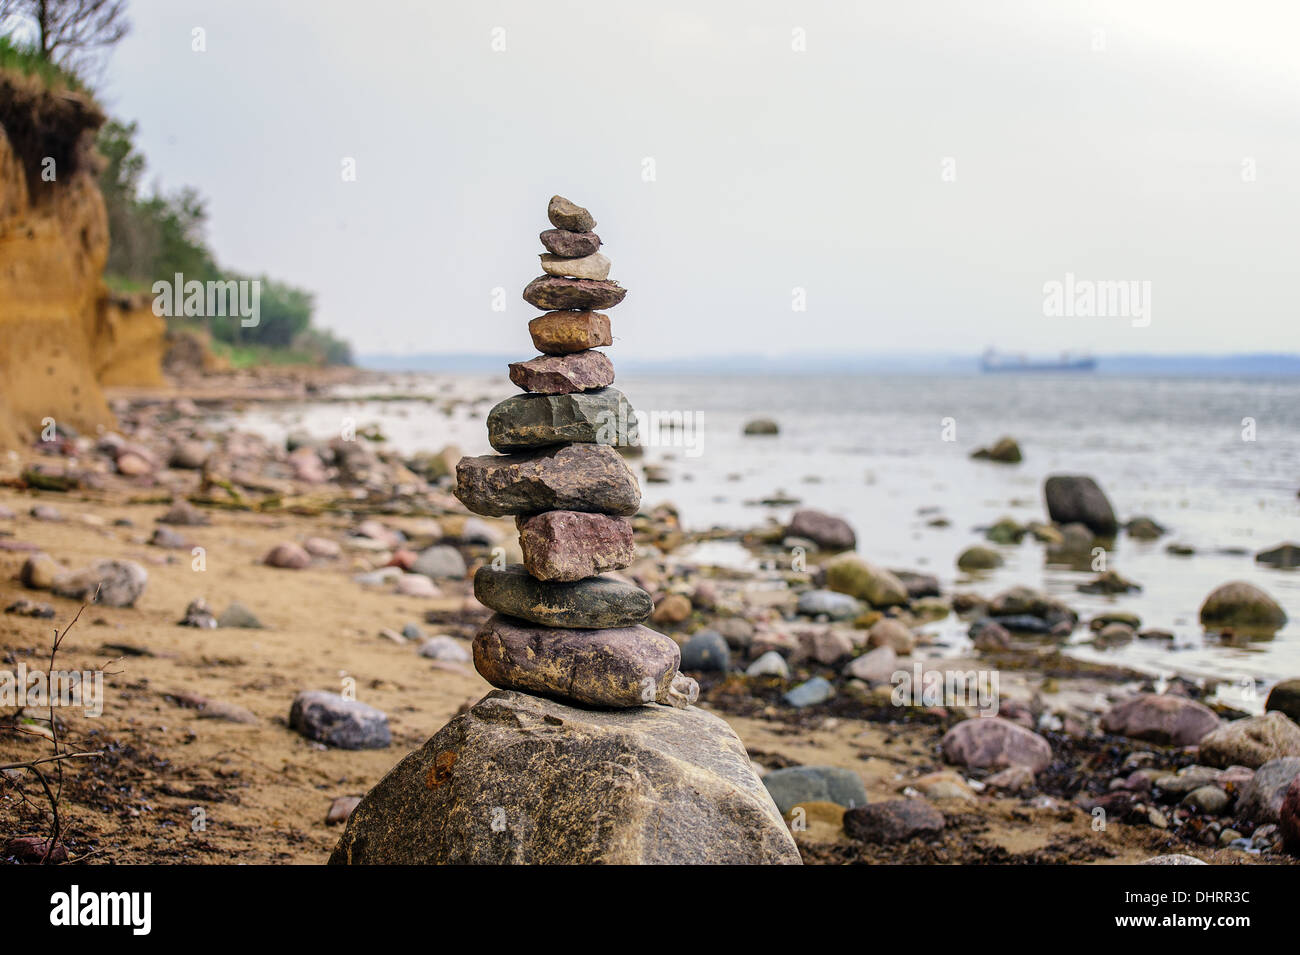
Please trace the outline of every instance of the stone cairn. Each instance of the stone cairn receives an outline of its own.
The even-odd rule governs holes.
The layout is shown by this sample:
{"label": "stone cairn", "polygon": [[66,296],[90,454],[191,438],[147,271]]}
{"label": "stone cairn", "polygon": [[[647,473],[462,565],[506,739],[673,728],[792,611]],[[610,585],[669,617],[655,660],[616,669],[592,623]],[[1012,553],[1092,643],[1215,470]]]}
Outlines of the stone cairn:
{"label": "stone cairn", "polygon": [[528,327],[539,357],[509,364],[509,378],[525,392],[497,404],[488,415],[489,442],[499,454],[462,458],[457,467],[457,497],[474,513],[489,516],[515,515],[524,564],[481,567],[474,577],[475,598],[495,612],[479,631],[472,646],[476,668],[493,686],[546,696],[582,706],[621,708],[657,703],[688,707],[699,696],[696,682],[678,672],[680,653],[675,641],[642,625],[654,609],[650,594],[605,572],[628,568],[635,557],[631,519],[640,506],[640,487],[615,445],[625,444],[631,413],[625,396],[615,388],[612,362],[598,347],[612,345],[610,319],[601,311],[621,303],[627,290],[608,278],[611,262],[602,254],[590,212],[557,195],[547,205],[552,228],[541,233],[543,274],[526,285],[522,298],[546,313],[531,320]]}
{"label": "stone cairn", "polygon": [[548,206],[552,229],[542,232],[544,274],[527,285],[523,298],[547,312],[529,322],[532,338],[542,356],[510,365],[510,378],[526,392],[499,403],[488,415],[489,442],[500,454],[462,458],[457,467],[457,496],[472,512],[516,517],[524,565],[482,567],[474,577],[475,595],[494,612],[472,644],[476,669],[497,688],[452,720],[391,770],[357,805],[329,861],[334,864],[800,863],[799,850],[738,736],[722,719],[694,705],[699,686],[678,672],[680,653],[675,641],[642,625],[653,609],[650,594],[606,572],[627,568],[635,557],[631,521],[641,502],[639,485],[618,451],[631,415],[606,356],[595,349],[612,343],[608,316],[596,310],[619,304],[626,290],[608,279],[609,266],[589,212],[558,196]]}

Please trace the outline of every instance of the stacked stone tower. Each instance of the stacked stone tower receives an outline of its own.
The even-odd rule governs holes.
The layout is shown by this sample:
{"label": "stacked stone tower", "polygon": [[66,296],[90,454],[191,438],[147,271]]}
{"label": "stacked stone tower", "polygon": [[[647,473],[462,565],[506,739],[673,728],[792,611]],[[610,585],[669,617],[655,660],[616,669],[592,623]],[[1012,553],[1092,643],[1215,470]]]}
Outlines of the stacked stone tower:
{"label": "stacked stone tower", "polygon": [[614,368],[600,347],[612,344],[610,319],[599,310],[620,304],[627,290],[608,278],[610,267],[590,212],[557,195],[547,206],[552,228],[541,233],[543,275],[528,283],[522,297],[546,313],[529,322],[530,335],[541,356],[509,365],[510,379],[525,392],[495,405],[488,417],[489,442],[500,454],[464,458],[458,463],[456,496],[474,513],[491,516],[515,515],[524,564],[483,567],[474,576],[475,597],[495,613],[478,632],[473,645],[475,667],[493,686],[538,694],[585,706],[623,708],[655,702],[687,707],[699,695],[696,683],[678,672],[680,654],[675,641],[642,625],[654,608],[648,592],[605,573],[629,567],[635,556],[631,520],[640,505],[640,485],[614,445],[624,442],[632,416],[624,394],[613,388]]}

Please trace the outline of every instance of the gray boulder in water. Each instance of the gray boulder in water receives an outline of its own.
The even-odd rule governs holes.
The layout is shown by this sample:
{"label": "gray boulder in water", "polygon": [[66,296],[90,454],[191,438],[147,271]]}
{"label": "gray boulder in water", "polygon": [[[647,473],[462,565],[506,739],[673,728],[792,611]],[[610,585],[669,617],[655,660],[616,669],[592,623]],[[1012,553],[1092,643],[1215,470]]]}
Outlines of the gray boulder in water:
{"label": "gray boulder in water", "polygon": [[650,706],[615,711],[587,710],[516,692],[493,691],[404,759],[371,789],[353,812],[329,862],[335,864],[569,864],[800,863],[798,850],[769,794],[754,771],[742,742],[723,720],[699,709]]}
{"label": "gray boulder in water", "polygon": [[1114,536],[1119,526],[1111,502],[1093,478],[1087,476],[1065,475],[1054,475],[1047,478],[1045,485],[1045,497],[1050,519],[1059,524],[1079,523],[1088,527],[1093,533],[1107,537]]}

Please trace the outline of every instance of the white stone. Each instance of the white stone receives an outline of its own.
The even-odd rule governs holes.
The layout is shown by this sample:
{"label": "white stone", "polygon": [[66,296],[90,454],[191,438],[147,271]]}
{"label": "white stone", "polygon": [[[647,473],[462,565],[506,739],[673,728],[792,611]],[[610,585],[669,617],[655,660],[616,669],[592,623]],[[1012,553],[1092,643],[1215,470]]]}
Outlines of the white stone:
{"label": "white stone", "polygon": [[542,269],[549,275],[602,281],[608,278],[611,265],[609,258],[597,252],[586,256],[577,258],[567,258],[549,254],[540,255]]}

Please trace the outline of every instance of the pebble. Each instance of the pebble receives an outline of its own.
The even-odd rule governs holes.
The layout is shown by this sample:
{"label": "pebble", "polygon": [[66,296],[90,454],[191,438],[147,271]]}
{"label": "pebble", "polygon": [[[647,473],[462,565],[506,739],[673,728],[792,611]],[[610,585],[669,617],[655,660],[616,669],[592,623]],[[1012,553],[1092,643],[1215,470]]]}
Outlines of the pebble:
{"label": "pebble", "polygon": [[872,648],[885,647],[891,647],[898,655],[909,655],[915,647],[915,638],[910,629],[899,620],[892,618],[884,618],[872,626],[868,633],[867,645]]}
{"label": "pebble", "polygon": [[652,622],[671,626],[681,624],[691,616],[692,608],[689,598],[682,594],[668,594],[661,600],[652,613]]}
{"label": "pebble", "polygon": [[218,619],[219,628],[250,629],[262,629],[263,625],[259,619],[249,608],[237,601],[232,601]]}
{"label": "pebble", "polygon": [[1217,786],[1208,785],[1196,788],[1187,794],[1182,801],[1183,805],[1195,808],[1204,813],[1212,815],[1219,815],[1226,809],[1232,800],[1230,796]]}
{"label": "pebble", "polygon": [[289,725],[303,736],[337,748],[353,750],[388,747],[392,740],[387,716],[383,711],[359,701],[346,699],[340,695],[320,690],[310,690],[299,693],[293,702],[289,717]]}
{"label": "pebble", "polygon": [[1251,717],[1224,724],[1199,740],[1199,759],[1212,766],[1223,767],[1238,765],[1256,769],[1268,761],[1290,756],[1300,756],[1300,727],[1281,712],[1271,711],[1263,715]]}
{"label": "pebble", "polygon": [[833,697],[835,693],[834,686],[823,677],[814,677],[800,684],[784,694],[783,699],[789,705],[796,708],[804,708],[825,702]]}
{"label": "pebble", "polygon": [[725,639],[716,630],[700,630],[689,638],[681,647],[681,670],[715,671],[727,672],[730,661],[730,651]]}
{"label": "pebble", "polygon": [[396,581],[396,593],[403,596],[421,598],[437,598],[442,596],[442,590],[428,577],[418,573],[402,574]]}
{"label": "pebble", "polygon": [[978,768],[1002,768],[1015,765],[1023,766],[1036,773],[1046,768],[1052,761],[1052,750],[1047,740],[1030,730],[1000,717],[986,717],[980,716],[964,720],[949,730],[942,739],[941,746],[944,758],[951,763]]}
{"label": "pebble", "polygon": [[174,502],[167,512],[158,518],[159,523],[182,526],[205,526],[210,524],[210,518],[208,514],[200,510],[183,498]]}
{"label": "pebble", "polygon": [[445,662],[460,663],[470,662],[472,656],[465,647],[452,637],[444,635],[438,635],[429,638],[420,646],[419,651],[420,656]]}
{"label": "pebble", "polygon": [[1147,693],[1114,705],[1103,717],[1100,724],[1103,731],[1163,745],[1186,746],[1195,744],[1218,726],[1220,721],[1217,715],[1205,705],[1181,696]]}
{"label": "pebble", "polygon": [[154,531],[149,541],[150,545],[166,549],[187,550],[191,548],[190,542],[177,532],[166,527],[157,527]]}
{"label": "pebble", "polygon": [[774,650],[765,652],[752,662],[746,670],[746,675],[750,677],[774,676],[787,680],[789,676],[789,667],[784,657]]}
{"label": "pebble", "polygon": [[467,575],[466,563],[459,550],[452,546],[439,544],[428,548],[420,552],[409,569],[412,573],[436,580],[449,579],[464,579]]}
{"label": "pebble", "polygon": [[131,607],[143,592],[148,580],[148,572],[139,564],[129,560],[99,560],[88,568],[63,574],[56,578],[50,589],[54,594],[72,599],[92,602],[111,607]]}
{"label": "pebble", "polygon": [[330,559],[338,557],[342,551],[340,545],[335,541],[320,537],[310,537],[304,543],[303,547],[311,556]]}
{"label": "pebble", "polygon": [[183,618],[178,622],[179,626],[207,629],[217,629],[218,621],[211,612],[204,598],[195,598],[187,607]]}
{"label": "pebble", "polygon": [[885,801],[849,809],[844,816],[844,830],[851,838],[875,844],[886,844],[909,840],[917,837],[937,834],[944,828],[945,820],[943,814],[923,800],[906,798]]}
{"label": "pebble", "polygon": [[42,552],[35,552],[24,561],[19,574],[20,582],[27,588],[37,590],[49,590],[60,575],[66,573],[66,569],[46,553]]}
{"label": "pebble", "polygon": [[342,796],[334,799],[331,803],[325,819],[325,825],[339,825],[347,822],[352,813],[361,801],[361,797],[351,796]]}
{"label": "pebble", "polygon": [[276,546],[266,554],[263,560],[265,565],[282,569],[303,569],[309,567],[311,563],[311,556],[299,544],[287,542]]}
{"label": "pebble", "polygon": [[834,766],[800,765],[771,771],[765,774],[762,781],[782,815],[788,814],[797,804],[814,802],[831,803],[847,808],[863,806],[869,802],[861,777],[852,770]]}
{"label": "pebble", "polygon": [[898,667],[898,655],[891,646],[881,646],[855,659],[846,666],[844,672],[851,677],[863,680],[872,685],[889,684]]}
{"label": "pebble", "polygon": [[799,595],[796,607],[798,613],[809,617],[825,616],[833,620],[852,620],[862,613],[863,605],[855,597],[831,590],[808,590]]}

